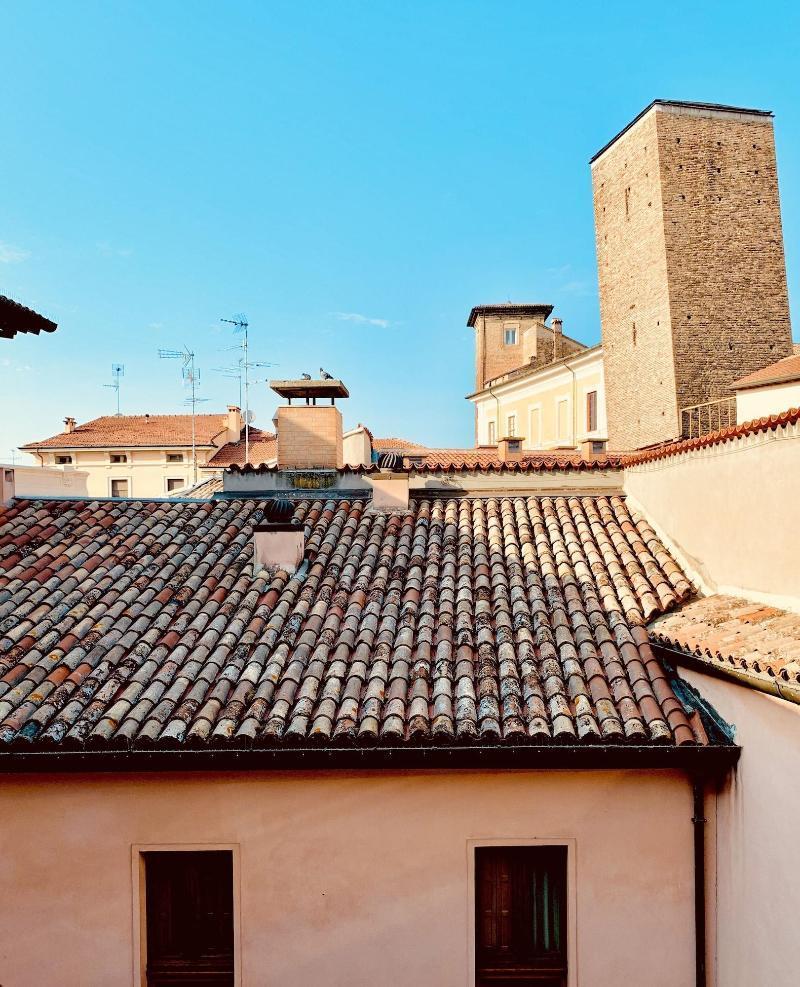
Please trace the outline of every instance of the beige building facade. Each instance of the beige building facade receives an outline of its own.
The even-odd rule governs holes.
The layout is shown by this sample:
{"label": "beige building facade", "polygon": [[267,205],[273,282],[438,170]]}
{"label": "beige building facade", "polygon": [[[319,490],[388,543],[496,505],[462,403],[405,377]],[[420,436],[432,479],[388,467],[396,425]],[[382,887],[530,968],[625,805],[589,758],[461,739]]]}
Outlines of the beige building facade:
{"label": "beige building facade", "polygon": [[596,451],[600,451],[607,438],[603,353],[598,345],[540,367],[520,368],[494,380],[488,385],[468,398],[475,405],[477,442],[478,446],[495,446],[503,437],[521,437],[523,450],[575,449],[586,443],[596,444]]}
{"label": "beige building facade", "polygon": [[239,443],[243,430],[242,414],[238,407],[230,406],[226,414],[195,416],[194,445],[192,441],[192,421],[190,415],[107,416],[79,425],[71,418],[65,419],[65,431],[40,442],[29,443],[20,449],[33,457],[34,461],[47,470],[77,471],[86,478],[83,492],[92,497],[166,497],[189,487],[197,480],[207,479],[215,456],[230,443]]}
{"label": "beige building facade", "polygon": [[223,850],[233,857],[234,984],[252,987],[294,987],[381,984],[390,987],[475,987],[475,849],[495,845],[564,846],[567,857],[567,987],[603,987],[626,982],[665,987],[694,983],[691,789],[686,777],[674,771],[410,771],[393,768],[376,771],[104,773],[4,776],[0,792],[5,846],[15,848],[0,859],[0,890],[14,906],[6,909],[0,939],[4,983],[20,987],[146,987],[147,945],[144,857],[148,852]]}

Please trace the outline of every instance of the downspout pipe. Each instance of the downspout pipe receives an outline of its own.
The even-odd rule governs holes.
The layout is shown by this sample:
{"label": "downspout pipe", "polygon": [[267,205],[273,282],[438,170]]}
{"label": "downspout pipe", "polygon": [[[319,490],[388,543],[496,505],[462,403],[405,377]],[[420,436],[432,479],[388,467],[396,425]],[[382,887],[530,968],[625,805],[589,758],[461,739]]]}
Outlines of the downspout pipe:
{"label": "downspout pipe", "polygon": [[706,950],[706,891],[705,846],[706,819],[704,815],[704,806],[705,784],[702,776],[696,774],[691,778],[693,798],[694,873],[694,912],[695,934],[695,987],[707,987]]}

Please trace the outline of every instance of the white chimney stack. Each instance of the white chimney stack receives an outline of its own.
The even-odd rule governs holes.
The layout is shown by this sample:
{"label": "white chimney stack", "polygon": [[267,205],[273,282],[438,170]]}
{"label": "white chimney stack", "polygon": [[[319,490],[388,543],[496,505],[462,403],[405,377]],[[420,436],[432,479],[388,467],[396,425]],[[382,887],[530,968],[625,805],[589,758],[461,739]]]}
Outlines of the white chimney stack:
{"label": "white chimney stack", "polygon": [[65,433],[71,433],[75,431],[76,425],[76,421],[74,417],[67,417],[64,419],[65,429]]}

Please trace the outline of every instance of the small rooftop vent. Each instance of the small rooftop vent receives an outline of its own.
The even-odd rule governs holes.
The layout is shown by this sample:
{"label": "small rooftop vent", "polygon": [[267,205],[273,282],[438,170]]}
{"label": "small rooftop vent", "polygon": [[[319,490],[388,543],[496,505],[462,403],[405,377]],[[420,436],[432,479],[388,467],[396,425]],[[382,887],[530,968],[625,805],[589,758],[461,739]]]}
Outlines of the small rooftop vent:
{"label": "small rooftop vent", "polygon": [[295,505],[289,498],[277,498],[268,502],[265,507],[264,516],[265,521],[271,524],[288,524],[293,523],[294,519]]}
{"label": "small rooftop vent", "polygon": [[295,573],[303,561],[305,550],[305,534],[303,526],[294,517],[294,504],[288,498],[277,498],[266,503],[264,514],[265,522],[256,526],[253,533],[254,555],[254,573],[257,574],[264,569],[275,570],[282,569],[289,573]]}
{"label": "small rooftop vent", "polygon": [[385,452],[378,456],[377,464],[379,469],[383,471],[395,471],[400,469],[402,465],[402,458],[398,453],[392,452]]}

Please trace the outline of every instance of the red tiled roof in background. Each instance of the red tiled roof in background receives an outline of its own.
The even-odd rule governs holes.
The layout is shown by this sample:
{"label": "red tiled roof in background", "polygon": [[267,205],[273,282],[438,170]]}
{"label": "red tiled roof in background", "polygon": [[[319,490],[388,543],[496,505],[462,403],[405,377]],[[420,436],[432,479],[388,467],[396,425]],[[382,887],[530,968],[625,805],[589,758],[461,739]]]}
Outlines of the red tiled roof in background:
{"label": "red tiled roof in background", "polygon": [[372,447],[376,452],[393,451],[401,451],[426,450],[428,447],[410,440],[397,437],[372,438]]}
{"label": "red tiled roof in background", "polygon": [[517,459],[502,461],[494,448],[481,449],[428,449],[419,464],[413,453],[407,453],[406,466],[423,471],[447,471],[500,470],[521,471],[544,470],[581,470],[614,469],[621,467],[621,457],[612,454],[588,458],[569,451],[559,451],[525,452]]}
{"label": "red tiled roof in background", "polygon": [[57,324],[34,311],[5,296],[0,295],[0,338],[12,338],[18,333],[30,333],[37,334],[43,331],[49,333],[57,330]]}
{"label": "red tiled roof in background", "polygon": [[0,747],[174,747],[231,744],[236,747],[377,744],[445,745],[465,740],[491,745],[611,744],[705,746],[709,740],[700,713],[680,702],[649,642],[645,622],[688,596],[691,587],[646,522],[633,518],[619,497],[416,500],[409,511],[393,514],[369,511],[364,501],[296,501],[295,518],[304,529],[307,566],[296,574],[252,568],[253,528],[264,517],[265,501],[137,502],[16,501],[0,512]]}
{"label": "red tiled roof in background", "polygon": [[707,665],[710,670],[742,679],[738,673],[743,672],[752,678],[751,684],[777,686],[776,692],[795,702],[800,702],[800,614],[726,595],[716,595],[688,602],[677,610],[657,617],[650,625],[651,636],[655,642],[677,649]]}
{"label": "red tiled roof in background", "polygon": [[[31,442],[20,448],[27,450],[46,448],[99,448],[164,447],[171,446],[190,447],[192,443],[192,415],[177,414],[173,415],[135,415],[103,416],[79,425],[71,432],[63,432],[38,442]],[[196,442],[200,445],[213,446],[213,440],[220,437],[226,430],[226,416],[222,414],[202,414],[195,417]]]}
{"label": "red tiled roof in background", "polygon": [[729,387],[733,390],[741,390],[775,384],[785,383],[800,380],[800,353],[796,353],[759,370],[745,376],[733,382]]}
{"label": "red tiled roof in background", "polygon": [[[249,439],[249,462],[253,465],[258,466],[274,461],[277,456],[277,437],[275,433],[266,431],[251,427]],[[226,468],[232,465],[244,466],[246,459],[245,453],[246,445],[243,430],[240,442],[228,443],[220,448],[210,459],[203,469],[215,469]]]}
{"label": "red tiled roof in background", "polygon": [[677,455],[694,450],[716,445],[756,433],[769,431],[795,424],[800,420],[800,409],[794,408],[779,414],[736,425],[696,438],[684,440],[622,456],[622,465],[628,467]]}

